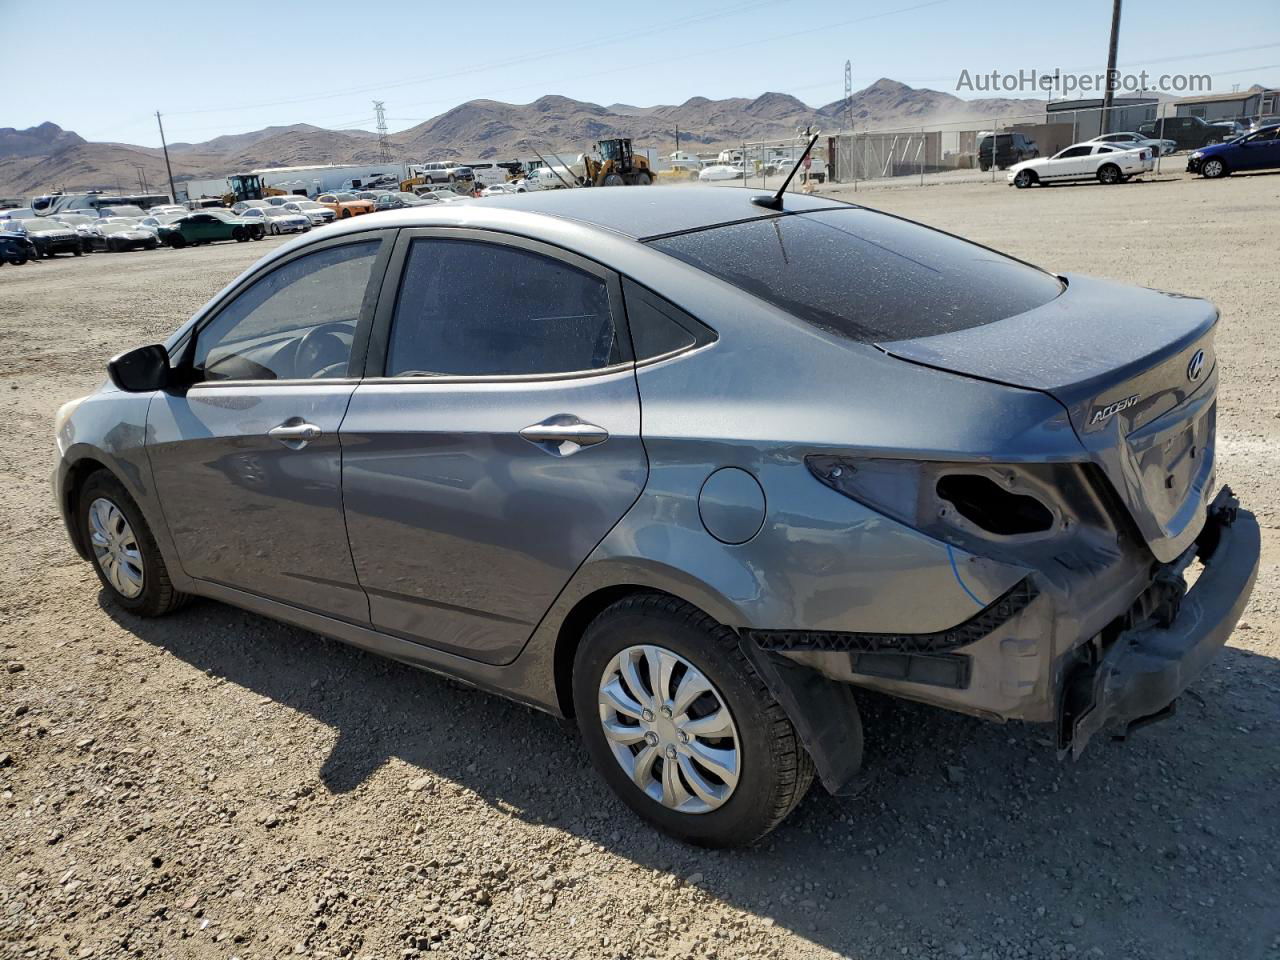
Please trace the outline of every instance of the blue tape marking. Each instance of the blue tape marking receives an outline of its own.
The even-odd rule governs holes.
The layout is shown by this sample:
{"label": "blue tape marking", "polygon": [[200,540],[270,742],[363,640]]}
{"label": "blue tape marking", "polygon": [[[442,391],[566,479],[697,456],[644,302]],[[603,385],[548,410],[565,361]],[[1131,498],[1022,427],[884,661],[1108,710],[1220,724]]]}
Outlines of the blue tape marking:
{"label": "blue tape marking", "polygon": [[952,571],[958,583],[963,591],[980,607],[987,606],[969,588],[962,579],[959,573],[952,547],[948,544],[946,548]]}

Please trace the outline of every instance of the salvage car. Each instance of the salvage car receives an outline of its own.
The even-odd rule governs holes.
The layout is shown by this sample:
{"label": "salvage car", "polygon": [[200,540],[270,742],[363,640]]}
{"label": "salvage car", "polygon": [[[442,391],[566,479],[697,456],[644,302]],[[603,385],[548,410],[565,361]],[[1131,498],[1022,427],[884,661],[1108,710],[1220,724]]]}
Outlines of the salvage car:
{"label": "salvage car", "polygon": [[271,206],[263,208],[248,208],[241,213],[242,218],[263,225],[265,232],[271,235],[278,235],[286,233],[305,232],[311,229],[311,221],[309,217],[299,212],[290,210],[283,206]]}
{"label": "salvage car", "polygon": [[1163,140],[1150,138],[1140,134],[1129,132],[1115,132],[1098,136],[1083,142],[1092,143],[1109,143],[1126,149],[1147,148],[1152,151],[1153,157],[1166,156],[1178,149],[1175,141],[1167,139]]}
{"label": "salvage car", "polygon": [[160,242],[156,231],[138,222],[122,219],[115,219],[98,224],[95,228],[94,248],[111,252],[124,252],[139,249],[156,249]]}
{"label": "salvage car", "polygon": [[1110,144],[1089,142],[1070,146],[1052,156],[1023,161],[1010,167],[1007,177],[1009,183],[1020,189],[1032,186],[1093,180],[1107,185],[1122,183],[1154,169],[1154,159],[1151,150],[1146,148],[1132,149]]}
{"label": "salvage car", "polygon": [[711,164],[700,170],[698,176],[699,181],[719,181],[739,179],[744,179],[744,168],[740,166],[727,164]]}
{"label": "salvage car", "polygon": [[398,191],[379,195],[375,199],[376,209],[380,211],[416,206],[423,206],[441,202],[434,194],[428,193],[421,196],[408,192]]}
{"label": "salvage car", "polygon": [[35,246],[25,232],[18,232],[8,229],[8,223],[0,224],[0,263],[8,263],[16,266],[24,264],[39,257],[39,253]]}
{"label": "salvage car", "polygon": [[1261,129],[1226,143],[1207,146],[1196,151],[1189,156],[1186,171],[1211,179],[1219,178],[1237,172],[1273,169],[1280,169],[1280,124]]}
{"label": "salvage car", "polygon": [[158,230],[159,239],[174,249],[216,241],[231,240],[242,242],[261,239],[265,234],[263,224],[239,217],[225,210],[210,208],[191,213],[169,224],[162,224]]}
{"label": "salvage car", "polygon": [[337,218],[333,210],[323,205],[304,198],[298,198],[283,204],[284,209],[303,214],[309,218],[313,226],[319,226],[332,222]]}
{"label": "salvage car", "polygon": [[815,773],[835,793],[856,787],[864,737],[856,693],[864,688],[990,719],[1042,724],[1062,754],[1161,718],[1225,643],[1250,596],[1259,560],[1259,524],[1216,479],[1217,311],[1208,301],[1052,272],[900,218],[825,198],[691,187],[680,191],[560,191],[395,211],[338,225],[280,246],[213,298],[165,342],[123,352],[108,363],[109,384],[59,409],[54,493],[75,550],[95,568],[107,601],[140,617],[173,613],[193,594],[223,601],[491,690],[576,722],[600,775],[638,815],[685,841],[716,846],[750,843],[777,825],[802,799]]}
{"label": "salvage car", "polygon": [[84,251],[84,242],[74,227],[51,217],[37,217],[15,221],[10,221],[5,225],[8,231],[26,235],[33,244],[38,256],[48,258],[53,257],[60,253],[70,253],[79,257]]}
{"label": "salvage car", "polygon": [[375,208],[373,201],[361,199],[350,193],[330,193],[318,195],[315,201],[333,211],[338,219],[344,219],[359,215],[373,212]]}

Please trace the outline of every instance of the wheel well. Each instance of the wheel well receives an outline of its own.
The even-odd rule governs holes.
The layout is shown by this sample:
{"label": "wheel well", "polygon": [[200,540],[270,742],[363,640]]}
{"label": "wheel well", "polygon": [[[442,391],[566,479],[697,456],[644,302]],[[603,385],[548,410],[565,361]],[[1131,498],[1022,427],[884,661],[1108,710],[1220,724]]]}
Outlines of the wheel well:
{"label": "wheel well", "polygon": [[597,616],[617,601],[636,594],[654,594],[662,596],[675,596],[664,591],[633,584],[626,584],[603,588],[580,599],[562,622],[557,636],[554,654],[554,675],[557,700],[563,716],[570,719],[574,717],[572,683],[573,666],[577,649],[586,629]]}
{"label": "wheel well", "polygon": [[100,470],[109,470],[106,466],[95,459],[86,457],[75,462],[70,468],[63,492],[65,500],[64,508],[65,515],[73,519],[68,525],[73,544],[79,554],[85,559],[89,558],[88,544],[84,544],[78,522],[74,520],[79,493],[90,476]]}

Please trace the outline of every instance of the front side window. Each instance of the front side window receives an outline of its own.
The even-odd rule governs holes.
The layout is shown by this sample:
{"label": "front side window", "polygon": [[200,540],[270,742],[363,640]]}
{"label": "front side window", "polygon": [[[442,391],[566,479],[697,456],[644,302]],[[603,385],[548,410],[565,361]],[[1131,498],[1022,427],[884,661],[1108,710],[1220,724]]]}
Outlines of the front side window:
{"label": "front side window", "polygon": [[620,362],[621,356],[605,280],[556,259],[511,246],[482,241],[422,238],[413,240],[405,265],[388,348],[386,376],[494,376],[562,373],[599,369]]}
{"label": "front side window", "polygon": [[193,362],[198,381],[313,379],[341,378],[347,375],[353,339],[380,241],[372,240],[324,249],[292,260],[259,279],[227,305],[197,335]]}

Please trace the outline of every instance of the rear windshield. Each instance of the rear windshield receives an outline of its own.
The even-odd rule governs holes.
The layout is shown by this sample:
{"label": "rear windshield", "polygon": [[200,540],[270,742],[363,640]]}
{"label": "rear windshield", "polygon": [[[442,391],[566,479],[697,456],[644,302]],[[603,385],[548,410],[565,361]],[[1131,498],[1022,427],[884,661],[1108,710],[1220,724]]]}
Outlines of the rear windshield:
{"label": "rear windshield", "polygon": [[853,208],[765,218],[650,240],[658,249],[726,281],[830,333],[861,342],[886,342],[942,334],[984,325],[1043,305],[1061,294],[1062,282],[1048,273],[966,241],[873,211]]}

